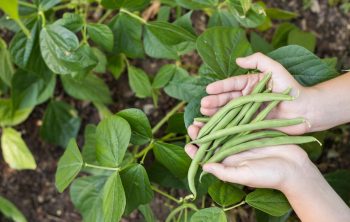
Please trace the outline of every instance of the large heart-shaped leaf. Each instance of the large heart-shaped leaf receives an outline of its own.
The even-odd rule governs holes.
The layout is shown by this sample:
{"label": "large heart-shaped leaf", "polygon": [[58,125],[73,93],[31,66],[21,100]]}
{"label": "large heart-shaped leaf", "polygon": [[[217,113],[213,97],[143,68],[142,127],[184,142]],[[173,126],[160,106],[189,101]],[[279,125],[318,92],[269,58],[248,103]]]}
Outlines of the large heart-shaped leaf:
{"label": "large heart-shaped leaf", "polygon": [[16,222],[27,222],[26,218],[24,216],[13,203],[3,197],[0,196],[0,212],[6,217]]}
{"label": "large heart-shaped leaf", "polygon": [[251,206],[260,210],[273,216],[281,216],[288,212],[291,208],[285,196],[280,191],[268,189],[256,189],[256,190],[248,194],[245,199],[246,203],[247,203]]}
{"label": "large heart-shaped leaf", "polygon": [[180,178],[186,177],[187,173],[191,160],[182,147],[172,144],[160,142],[156,142],[153,149],[156,159],[166,167],[170,171],[176,176]]}
{"label": "large heart-shaped leaf", "polygon": [[132,134],[131,139],[131,143],[137,145],[141,145],[145,144],[151,140],[152,138],[152,133],[151,126],[147,117],[144,112],[138,109],[132,108],[130,109],[126,109],[121,111],[116,114],[117,115],[127,120],[131,128],[131,132]]}
{"label": "large heart-shaped leaf", "polygon": [[114,172],[108,179],[103,189],[103,198],[102,205],[104,217],[104,221],[107,222],[112,222],[119,221],[121,218],[123,214],[125,207],[126,203],[126,199],[124,190],[122,182],[120,176],[118,172]]}
{"label": "large heart-shaped leaf", "polygon": [[127,214],[131,212],[139,206],[143,204],[149,203],[153,198],[153,193],[149,179],[146,171],[142,165],[138,164],[134,164],[121,172],[121,177],[125,191],[126,199],[127,199],[125,212]]}
{"label": "large heart-shaped leaf", "polygon": [[208,208],[202,209],[193,214],[191,218],[191,222],[226,222],[227,220],[225,213],[222,209],[215,207],[210,207],[212,208]]}
{"label": "large heart-shaped leaf", "polygon": [[132,17],[124,13],[120,13],[113,18],[109,25],[114,35],[114,43],[113,52],[117,54],[122,53],[131,58],[142,57],[144,56],[142,41],[142,25],[139,21]]}
{"label": "large heart-shaped leaf", "polygon": [[111,103],[112,101],[111,95],[108,87],[103,80],[99,78],[93,74],[88,74],[87,76],[80,78],[76,78],[69,76],[61,76],[62,83],[65,91],[71,96],[77,99],[90,101],[107,104]]}
{"label": "large heart-shaped leaf", "polygon": [[300,83],[306,86],[310,86],[332,78],[338,75],[335,70],[331,68],[319,58],[308,50],[300,46],[292,45],[277,49],[268,54],[268,56],[282,64],[296,79]]}
{"label": "large heart-shaped leaf", "polygon": [[220,181],[217,181],[209,187],[209,191],[208,189],[209,194],[214,201],[218,204],[224,207],[226,207],[234,204],[239,202],[240,201],[244,198],[245,194],[242,190],[235,186],[231,184]]}
{"label": "large heart-shaped leaf", "polygon": [[55,185],[59,192],[63,192],[70,184],[73,181],[80,171],[83,165],[83,160],[79,149],[76,143],[75,139],[71,139],[63,155],[60,159],[58,163],[58,164],[55,177]]}
{"label": "large heart-shaped leaf", "polygon": [[1,141],[1,145],[3,156],[4,159],[6,163],[8,163],[11,168],[20,170],[23,169],[34,169],[36,168],[36,164],[35,160],[27,146],[23,140],[20,133],[15,130],[16,129],[10,128],[4,128],[2,132]]}
{"label": "large heart-shaped leaf", "polygon": [[106,118],[99,123],[96,130],[96,156],[99,163],[105,166],[115,167],[119,165],[122,161],[124,157],[127,148],[130,141],[131,134],[131,130],[130,126],[126,120],[118,116],[111,116]]}
{"label": "large heart-shaped leaf", "polygon": [[214,27],[209,29],[199,36],[197,40],[197,49],[202,59],[211,69],[215,75],[217,79],[223,79],[233,75],[241,74],[241,69],[237,66],[236,62],[236,58],[248,55],[252,53],[252,50],[243,30],[239,28],[218,27]]}
{"label": "large heart-shaped leaf", "polygon": [[46,110],[43,119],[43,123],[40,129],[40,133],[41,137],[50,143],[64,147],[66,146],[71,138],[75,138],[78,133],[80,127],[81,119],[77,115],[77,111],[67,103],[59,101],[51,101]]}
{"label": "large heart-shaped leaf", "polygon": [[40,41],[41,53],[44,60],[46,64],[54,73],[61,74],[69,74],[83,72],[87,72],[95,67],[97,63],[97,59],[94,55],[90,47],[85,44],[81,46],[79,45],[79,41],[77,37],[74,33],[67,29],[62,26],[52,24],[54,25],[49,25],[42,29],[40,33]]}

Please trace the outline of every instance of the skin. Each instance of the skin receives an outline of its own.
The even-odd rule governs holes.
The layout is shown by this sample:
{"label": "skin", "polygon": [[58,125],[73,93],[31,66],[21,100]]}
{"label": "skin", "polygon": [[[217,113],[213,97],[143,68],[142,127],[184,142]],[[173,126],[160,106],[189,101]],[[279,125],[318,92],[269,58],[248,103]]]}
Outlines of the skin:
{"label": "skin", "polygon": [[[222,163],[211,163],[203,165],[203,170],[214,175],[224,181],[241,184],[252,187],[261,188],[270,188],[279,190],[285,194],[298,217],[304,222],[327,222],[350,221],[350,209],[328,184],[318,169],[310,160],[305,152],[298,145],[284,145],[254,149],[227,157]],[[248,69],[258,69],[262,73],[238,76],[215,82],[207,86],[206,90],[209,95],[203,98],[201,102],[201,112],[205,115],[212,115],[222,106],[231,100],[250,93],[259,80],[263,77],[264,73],[272,72],[272,77],[269,84],[273,92],[281,92],[288,87],[292,87],[291,95],[298,97],[293,101],[283,101],[275,108],[267,118],[292,118],[303,117],[308,121],[296,126],[283,127],[278,130],[294,135],[326,130],[335,126],[350,122],[350,96],[345,96],[350,94],[350,72],[333,79],[312,87],[302,87],[281,64],[260,53],[257,53],[247,57],[237,59],[237,63],[240,67]],[[194,140],[203,124],[196,122],[187,129],[190,137]],[[197,147],[189,143],[186,147],[186,151],[191,158],[195,155]]]}

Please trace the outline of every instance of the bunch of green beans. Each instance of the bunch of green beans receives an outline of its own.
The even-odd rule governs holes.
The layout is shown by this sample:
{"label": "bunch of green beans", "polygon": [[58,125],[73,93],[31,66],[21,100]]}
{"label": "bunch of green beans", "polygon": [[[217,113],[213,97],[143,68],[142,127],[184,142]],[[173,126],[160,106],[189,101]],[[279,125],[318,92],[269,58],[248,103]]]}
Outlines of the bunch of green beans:
{"label": "bunch of green beans", "polygon": [[[249,95],[242,96],[229,102],[211,117],[200,117],[194,119],[205,124],[201,129],[196,140],[191,142],[200,146],[191,163],[188,173],[188,179],[189,187],[195,199],[197,194],[195,184],[195,180],[198,169],[201,164],[219,162],[231,155],[251,149],[269,146],[306,143],[318,141],[316,138],[309,136],[290,136],[277,130],[271,130],[274,128],[296,125],[306,122],[303,118],[287,119],[273,119],[265,120],[269,113],[282,101],[290,101],[296,99],[289,95],[291,89],[289,88],[281,93],[270,93],[271,89],[267,89],[267,84],[271,77],[271,74],[266,74],[258,83]],[[200,178],[205,174],[202,173]]]}

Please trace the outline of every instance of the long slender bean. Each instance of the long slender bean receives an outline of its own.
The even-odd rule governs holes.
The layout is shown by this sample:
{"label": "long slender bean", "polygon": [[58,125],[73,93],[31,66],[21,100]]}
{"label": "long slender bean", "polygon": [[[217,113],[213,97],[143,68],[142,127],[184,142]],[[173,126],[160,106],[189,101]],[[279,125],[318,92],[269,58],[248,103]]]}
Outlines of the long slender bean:
{"label": "long slender bean", "polygon": [[279,145],[296,144],[300,144],[312,142],[318,142],[320,143],[317,139],[311,136],[280,136],[282,137],[268,138],[256,140],[255,140],[240,144],[225,150],[219,151],[212,156],[207,162],[208,163],[219,162],[231,155],[252,149],[257,148],[271,146]]}
{"label": "long slender bean", "polygon": [[208,123],[203,126],[199,133],[198,138],[200,138],[204,135],[211,131],[224,116],[231,110],[235,108],[243,105],[250,102],[257,102],[278,101],[289,101],[295,99],[292,96],[275,93],[261,93],[259,94],[253,94],[237,98],[237,99],[233,100],[226,105],[222,108],[215,114],[212,116]]}
{"label": "long slender bean", "polygon": [[190,191],[191,191],[194,197],[192,198],[195,199],[197,194],[197,193],[195,185],[195,178],[197,171],[198,170],[200,161],[201,161],[205,154],[207,149],[210,147],[211,143],[205,143],[207,144],[202,144],[197,151],[191,163],[189,168],[187,177]]}
{"label": "long slender bean", "polygon": [[205,123],[209,121],[211,119],[208,117],[197,117],[193,119],[195,120],[194,121],[198,122],[202,122]]}
{"label": "long slender bean", "polygon": [[292,119],[282,119],[264,120],[259,122],[246,124],[232,127],[220,130],[217,131],[209,135],[199,139],[193,141],[190,143],[201,144],[205,143],[219,138],[222,137],[235,134],[246,131],[250,131],[264,129],[289,126],[294,125],[296,125],[302,123],[305,121],[303,118],[296,118]]}
{"label": "long slender bean", "polygon": [[271,130],[264,130],[266,131],[262,131],[253,133],[239,137],[236,137],[229,140],[225,142],[225,143],[220,149],[220,150],[224,150],[226,149],[242,143],[253,140],[258,139],[272,137],[282,136],[286,136],[287,134],[284,133],[279,131]]}

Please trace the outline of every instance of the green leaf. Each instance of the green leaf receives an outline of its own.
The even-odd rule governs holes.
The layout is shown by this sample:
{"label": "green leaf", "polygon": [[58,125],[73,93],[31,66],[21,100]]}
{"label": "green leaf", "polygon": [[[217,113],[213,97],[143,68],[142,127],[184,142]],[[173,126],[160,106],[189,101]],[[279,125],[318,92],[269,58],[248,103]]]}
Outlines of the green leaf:
{"label": "green leaf", "polygon": [[138,209],[141,213],[143,216],[145,220],[145,222],[156,222],[155,216],[154,215],[152,209],[149,204],[144,204],[146,205],[140,205],[138,208]]}
{"label": "green leaf", "polygon": [[155,22],[151,22],[147,23],[147,29],[153,34],[163,43],[166,45],[176,45],[180,43],[188,41],[193,41],[193,43],[196,39],[196,36],[192,33],[188,31],[180,26],[165,22],[157,21],[153,21]]}
{"label": "green leaf", "polygon": [[102,24],[88,24],[87,26],[87,30],[88,34],[90,37],[94,42],[105,50],[110,52],[113,50],[114,38],[112,30],[106,25]]}
{"label": "green leaf", "polygon": [[14,109],[12,103],[11,99],[0,99],[0,126],[12,126],[17,125],[21,123],[26,120],[32,111],[34,107],[22,109]]}
{"label": "green leaf", "polygon": [[[316,161],[322,155],[323,147],[318,144],[319,143],[314,142],[314,143],[301,144],[302,149],[305,150],[309,157],[312,161]],[[323,144],[327,134],[327,131],[322,131],[318,132],[310,133],[309,135],[314,137]]]}
{"label": "green leaf", "polygon": [[148,143],[152,138],[152,131],[150,123],[145,113],[138,109],[134,108],[129,108],[131,109],[125,109],[117,113],[116,115],[121,117],[126,120],[129,124],[131,128],[131,143],[135,145],[142,145]]}
{"label": "green leaf", "polygon": [[124,61],[125,57],[123,54],[117,54],[119,55],[110,56],[106,59],[108,60],[107,66],[107,70],[112,73],[112,74],[115,79],[119,79],[119,78],[124,71],[126,66]]}
{"label": "green leaf", "polygon": [[85,222],[95,222],[104,221],[104,217],[102,207],[103,201],[103,187],[108,177],[104,176],[85,176],[87,177],[82,177],[75,180],[72,184],[70,188],[70,196],[72,201],[74,205],[82,215]]}
{"label": "green leaf", "polygon": [[141,205],[149,203],[153,198],[153,193],[149,179],[146,171],[142,165],[138,164],[135,164],[123,170],[120,175],[122,180],[123,186],[125,190],[126,199],[128,200],[126,203],[125,213],[128,214]]}
{"label": "green leaf", "polygon": [[24,216],[13,203],[3,197],[0,196],[0,212],[6,217],[14,221],[15,222],[27,222],[26,218]]}
{"label": "green leaf", "polygon": [[272,46],[273,44],[274,48],[278,48],[284,46],[288,45],[287,44],[289,32],[297,28],[296,26],[290,23],[282,23],[282,24],[278,26],[273,36],[272,41]]}
{"label": "green leaf", "polygon": [[235,204],[242,200],[246,194],[242,190],[235,186],[231,184],[220,181],[215,182],[217,183],[212,184],[209,188],[208,192],[211,197],[215,202],[223,207],[227,207],[231,205]]}
{"label": "green leaf", "polygon": [[12,81],[12,94],[11,96],[12,100],[13,108],[16,109],[30,108],[43,103],[51,97],[53,96],[54,91],[56,84],[56,76],[52,74],[49,70],[47,76],[51,76],[47,80],[43,79],[44,78],[39,77],[33,73],[18,69],[14,75]]}
{"label": "green leaf", "polygon": [[94,54],[96,57],[98,61],[98,62],[97,66],[93,69],[94,72],[104,74],[106,71],[107,63],[107,59],[105,54],[99,49],[95,47],[92,48]]}
{"label": "green leaf", "polygon": [[173,59],[174,60],[178,59],[179,57],[176,50],[173,46],[166,45],[161,42],[150,30],[149,31],[147,26],[146,25],[145,29],[143,42],[144,44],[145,53],[149,56],[155,58]]}
{"label": "green leaf", "polygon": [[337,193],[344,201],[347,205],[350,205],[350,170],[348,169],[340,169],[335,171],[324,175],[324,176],[327,181]]}
{"label": "green leaf", "polygon": [[186,134],[187,132],[187,130],[184,124],[184,113],[176,113],[170,117],[168,121],[168,125],[166,131],[167,132],[183,134]]}
{"label": "green leaf", "polygon": [[136,95],[137,97],[142,98],[148,97],[152,96],[152,87],[148,76],[143,70],[132,66],[128,66],[128,70],[129,84],[132,90]]}
{"label": "green leaf", "polygon": [[77,111],[72,107],[65,102],[57,101],[51,101],[48,106],[44,114],[43,123],[40,129],[40,134],[42,138],[48,142],[62,147],[66,147],[70,139],[76,137],[78,133],[80,127],[81,119],[77,115]]}
{"label": "green leaf", "polygon": [[305,32],[299,29],[294,29],[289,32],[287,43],[288,41],[288,45],[298,45],[303,47],[311,51],[312,52],[314,52],[316,45],[316,37],[310,32]]}
{"label": "green leaf", "polygon": [[265,213],[259,210],[255,209],[255,213],[257,222],[287,222],[292,212],[292,210],[289,211],[285,214],[279,217],[275,217]]}
{"label": "green leaf", "polygon": [[190,0],[192,1],[184,0],[176,0],[176,3],[182,7],[189,9],[196,10],[196,9],[213,8],[217,6],[219,2],[218,0]]}
{"label": "green leaf", "polygon": [[184,116],[184,120],[186,128],[188,128],[193,122],[194,118],[201,116],[200,108],[201,104],[201,99],[206,95],[205,92],[202,92],[202,93],[190,100],[190,101],[185,108]]}
{"label": "green leaf", "polygon": [[70,76],[61,76],[62,83],[65,91],[71,96],[77,99],[90,101],[108,104],[112,102],[111,94],[107,86],[102,79],[98,78],[95,74],[89,74],[82,78],[74,78]]}
{"label": "green leaf", "polygon": [[84,130],[84,145],[82,151],[82,156],[84,161],[88,163],[92,163],[96,162],[96,126],[92,124],[87,124]]}
{"label": "green leaf", "polygon": [[310,86],[337,76],[337,73],[323,62],[315,55],[308,50],[302,47],[294,45],[282,47],[268,54],[268,56],[280,63],[295,77],[298,82],[305,86]]}
{"label": "green leaf", "polygon": [[288,212],[291,208],[285,196],[280,191],[268,189],[256,189],[256,190],[248,194],[245,199],[246,203],[247,203],[251,206],[260,210],[273,216],[281,216]]}
{"label": "green leaf", "polygon": [[121,163],[123,159],[129,143],[131,135],[131,130],[130,126],[127,121],[120,117],[116,116],[113,116],[106,118],[99,123],[96,130],[96,153],[97,159],[99,163],[105,166],[116,167]]}
{"label": "green leaf", "polygon": [[161,6],[157,15],[157,21],[163,21],[165,22],[169,20],[171,11],[171,7],[169,6]]}
{"label": "green leaf", "polygon": [[157,89],[159,89],[165,86],[170,81],[177,71],[178,68],[179,67],[173,64],[168,64],[163,66],[158,70],[158,71],[152,83],[152,88]]}
{"label": "green leaf", "polygon": [[97,59],[94,55],[90,47],[85,44],[81,46],[79,45],[79,41],[76,35],[72,32],[62,26],[58,25],[48,25],[41,30],[40,37],[40,41],[41,53],[44,60],[46,64],[54,73],[61,74],[73,74],[81,72],[87,72],[94,68],[97,64]]}
{"label": "green leaf", "polygon": [[121,218],[123,214],[126,204],[126,199],[124,190],[122,182],[120,176],[118,172],[114,172],[108,179],[104,187],[103,188],[103,203],[102,207],[103,209],[104,221],[107,222],[112,222],[119,221]]}
{"label": "green leaf", "polygon": [[17,19],[19,19],[18,10],[18,0],[12,0],[10,1],[1,1],[0,4],[0,9],[1,9],[12,18],[16,20]]}
{"label": "green leaf", "polygon": [[170,96],[177,99],[186,101],[190,101],[195,97],[203,93],[208,82],[206,79],[197,77],[189,76],[186,70],[182,69],[181,67],[177,67],[176,71],[173,75],[173,77],[169,83],[164,87],[164,91]]}
{"label": "green leaf", "polygon": [[132,17],[124,13],[120,13],[113,18],[109,25],[114,35],[114,42],[113,53],[118,54],[122,53],[131,58],[138,58],[143,57],[144,53],[143,51],[142,38],[142,25],[139,21]]}
{"label": "green leaf", "polygon": [[75,13],[71,13],[67,12],[68,13],[64,13],[62,18],[57,20],[54,24],[55,25],[57,25],[62,26],[75,33],[81,30],[83,26],[84,22],[82,17],[81,16],[81,15]]}
{"label": "green leaf", "polygon": [[11,80],[14,73],[14,68],[13,68],[9,52],[8,52],[6,43],[0,36],[0,80],[2,80],[9,88],[11,85]]}
{"label": "green leaf", "polygon": [[252,50],[249,43],[246,38],[245,33],[241,28],[214,27],[207,30],[201,35],[197,38],[197,49],[203,61],[209,66],[219,79],[224,79],[230,76],[240,74],[241,70],[236,63],[236,58],[248,55],[252,53]]}
{"label": "green leaf", "polygon": [[134,0],[130,1],[124,0],[102,0],[101,3],[105,8],[110,9],[124,8],[130,11],[138,11],[143,9],[149,4],[150,0]]}
{"label": "green leaf", "polygon": [[192,20],[191,18],[193,11],[190,11],[175,20],[172,24],[177,26],[181,27],[194,35],[196,35],[196,33],[193,28]]}
{"label": "green leaf", "polygon": [[253,50],[253,52],[260,52],[266,54],[274,50],[273,46],[266,41],[266,40],[256,33],[254,32],[253,31],[250,35],[250,40],[251,46]]}
{"label": "green leaf", "polygon": [[212,207],[208,208],[202,209],[194,213],[191,218],[191,222],[204,222],[202,221],[209,222],[226,222],[227,220],[225,213],[222,209],[215,207]]}
{"label": "green leaf", "polygon": [[244,8],[242,4],[242,2],[246,2],[246,0],[243,1],[239,0],[230,0],[230,3],[229,8],[233,13],[236,19],[243,27],[248,28],[255,28],[263,24],[265,20],[266,16],[266,14],[264,8],[258,4],[252,4],[248,11],[244,13]]}
{"label": "green leaf", "polygon": [[216,26],[235,27],[239,27],[239,23],[238,22],[235,18],[231,12],[226,9],[215,10],[214,12],[210,17],[208,23],[208,28],[214,27]]}
{"label": "green leaf", "polygon": [[83,160],[79,149],[76,143],[75,139],[71,139],[69,142],[67,147],[63,155],[59,160],[55,176],[55,185],[59,192],[63,192],[70,184],[75,178],[81,170],[83,166]]}
{"label": "green leaf", "polygon": [[153,151],[156,159],[161,163],[170,171],[176,176],[179,178],[183,178],[186,177],[187,173],[191,160],[186,153],[182,147],[172,144],[165,143],[161,142],[155,142],[154,145]]}
{"label": "green leaf", "polygon": [[39,5],[40,9],[44,10],[45,11],[46,11],[52,8],[56,5],[60,3],[62,1],[60,0],[39,0]]}
{"label": "green leaf", "polygon": [[267,8],[266,10],[265,8],[266,15],[271,19],[289,20],[297,17],[299,15],[296,13],[284,10],[277,8]]}
{"label": "green leaf", "polygon": [[1,139],[1,145],[3,156],[4,159],[6,163],[8,163],[11,168],[20,170],[25,169],[34,169],[36,168],[36,164],[35,160],[27,146],[23,140],[20,133],[15,130],[16,129],[10,128],[3,128]]}

